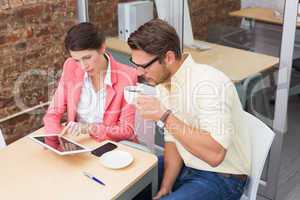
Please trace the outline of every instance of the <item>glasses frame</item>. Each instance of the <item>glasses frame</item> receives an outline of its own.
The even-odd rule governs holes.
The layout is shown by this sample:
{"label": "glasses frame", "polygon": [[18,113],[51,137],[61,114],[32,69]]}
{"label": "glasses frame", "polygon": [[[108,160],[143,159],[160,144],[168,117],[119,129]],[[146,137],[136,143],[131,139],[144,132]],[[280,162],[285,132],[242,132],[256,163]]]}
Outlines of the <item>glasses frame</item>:
{"label": "glasses frame", "polygon": [[134,66],[132,67],[138,68],[136,67],[140,67],[144,69],[148,67],[154,63],[155,62],[159,60],[160,58],[160,56],[156,56],[156,57],[147,63],[145,64],[139,64],[135,63],[132,59],[132,57],[129,58],[129,62]]}

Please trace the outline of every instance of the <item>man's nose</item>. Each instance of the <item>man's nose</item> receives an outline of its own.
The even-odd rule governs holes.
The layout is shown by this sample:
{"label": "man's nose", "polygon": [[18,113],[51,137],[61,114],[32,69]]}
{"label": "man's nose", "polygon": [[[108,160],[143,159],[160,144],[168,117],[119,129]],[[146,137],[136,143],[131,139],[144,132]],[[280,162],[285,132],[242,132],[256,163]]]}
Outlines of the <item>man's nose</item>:
{"label": "man's nose", "polygon": [[145,69],[141,68],[142,67],[137,67],[137,76],[143,76],[145,73]]}

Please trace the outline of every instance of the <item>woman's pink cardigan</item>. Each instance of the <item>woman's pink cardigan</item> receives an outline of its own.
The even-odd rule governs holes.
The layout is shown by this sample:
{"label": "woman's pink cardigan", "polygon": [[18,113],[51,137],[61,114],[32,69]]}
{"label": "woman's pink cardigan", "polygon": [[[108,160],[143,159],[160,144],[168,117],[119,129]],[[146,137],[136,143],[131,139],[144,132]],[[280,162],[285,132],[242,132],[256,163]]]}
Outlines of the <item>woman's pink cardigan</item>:
{"label": "woman's pink cardigan", "polygon": [[[115,141],[126,140],[137,141],[134,131],[135,110],[134,106],[127,104],[124,98],[123,91],[124,87],[131,85],[136,85],[137,77],[135,70],[125,65],[119,63],[114,60],[110,54],[109,56],[111,67],[111,76],[112,86],[106,86],[106,95],[103,122],[93,124],[90,135],[91,137],[100,142],[107,139]],[[62,131],[61,120],[65,112],[67,111],[67,121],[75,121],[78,103],[80,99],[81,89],[83,84],[84,72],[76,61],[69,57],[64,63],[62,76],[55,94],[46,114],[43,119],[45,128],[47,134],[56,134]]]}

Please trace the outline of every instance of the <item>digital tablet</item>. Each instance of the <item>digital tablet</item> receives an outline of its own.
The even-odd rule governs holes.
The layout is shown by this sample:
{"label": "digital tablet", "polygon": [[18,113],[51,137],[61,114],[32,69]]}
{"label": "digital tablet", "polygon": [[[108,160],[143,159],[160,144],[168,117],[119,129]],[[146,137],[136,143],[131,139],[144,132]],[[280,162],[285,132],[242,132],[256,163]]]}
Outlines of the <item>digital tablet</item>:
{"label": "digital tablet", "polygon": [[31,139],[39,144],[56,153],[60,155],[68,155],[80,153],[89,152],[92,150],[88,148],[81,145],[62,136],[56,135],[58,134],[54,134],[52,135],[33,135],[27,136]]}

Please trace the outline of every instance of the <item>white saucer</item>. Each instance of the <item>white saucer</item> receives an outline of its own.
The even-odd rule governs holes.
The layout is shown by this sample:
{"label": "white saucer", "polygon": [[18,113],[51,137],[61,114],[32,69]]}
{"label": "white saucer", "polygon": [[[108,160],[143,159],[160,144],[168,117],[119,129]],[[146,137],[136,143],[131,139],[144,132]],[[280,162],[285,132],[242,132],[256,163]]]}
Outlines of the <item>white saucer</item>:
{"label": "white saucer", "polygon": [[129,153],[124,151],[118,150],[114,150],[103,154],[100,158],[102,165],[108,168],[115,169],[120,169],[126,167],[132,163],[133,161],[133,156]]}

